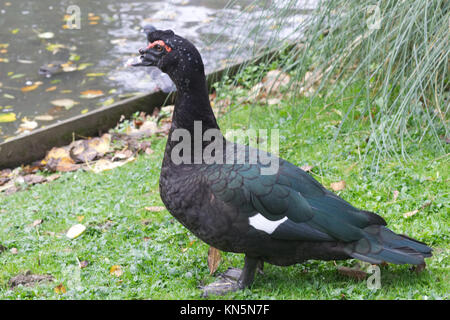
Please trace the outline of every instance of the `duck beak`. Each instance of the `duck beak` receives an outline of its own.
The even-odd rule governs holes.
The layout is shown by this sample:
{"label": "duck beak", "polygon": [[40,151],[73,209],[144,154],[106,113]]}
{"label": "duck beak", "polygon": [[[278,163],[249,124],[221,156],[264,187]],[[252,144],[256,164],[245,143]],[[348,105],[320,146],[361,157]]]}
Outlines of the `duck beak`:
{"label": "duck beak", "polygon": [[142,48],[138,51],[141,55],[139,59],[140,59],[140,62],[134,63],[133,63],[130,65],[136,67],[139,66],[156,66],[158,60],[156,56],[146,48]]}
{"label": "duck beak", "polygon": [[155,66],[156,64],[156,62],[150,59],[146,58],[146,56],[142,55],[140,57],[140,62],[130,64],[134,67],[143,66]]}

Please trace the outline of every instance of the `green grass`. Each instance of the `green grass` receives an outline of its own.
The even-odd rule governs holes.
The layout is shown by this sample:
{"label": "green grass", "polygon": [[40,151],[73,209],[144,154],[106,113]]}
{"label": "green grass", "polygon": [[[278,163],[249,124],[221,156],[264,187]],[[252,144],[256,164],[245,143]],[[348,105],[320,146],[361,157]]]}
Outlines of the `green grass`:
{"label": "green grass", "polygon": [[[36,186],[9,196],[0,195],[0,244],[9,248],[18,248],[18,254],[12,254],[8,249],[0,254],[0,299],[197,299],[202,295],[197,286],[215,281],[207,266],[208,245],[197,239],[166,211],[151,212],[144,209],[148,206],[162,206],[158,189],[159,172],[166,139],[153,137],[152,141],[153,155],[141,155],[137,160],[122,167],[97,174],[82,171],[64,174],[54,182]],[[449,287],[449,232],[448,189],[449,173],[448,158],[430,146],[407,145],[411,160],[403,163],[391,158],[371,158],[361,152],[370,133],[369,121],[362,118],[356,126],[344,125],[342,133],[334,138],[340,122],[350,104],[332,97],[318,99],[309,109],[309,99],[299,98],[293,106],[288,98],[275,106],[267,106],[264,100],[256,104],[231,105],[230,112],[222,116],[219,122],[222,129],[273,128],[280,130],[280,156],[297,165],[313,165],[312,175],[328,188],[331,182],[345,180],[348,187],[339,193],[342,197],[358,207],[377,212],[384,217],[393,231],[407,234],[434,247],[434,257],[427,259],[427,268],[420,274],[410,271],[408,266],[391,265],[381,268],[381,289],[374,291],[368,289],[365,281],[357,281],[340,275],[333,262],[310,261],[304,264],[281,268],[266,264],[264,275],[257,275],[253,288],[229,294],[225,298],[244,299],[448,299]],[[28,270],[36,274],[52,274],[55,278],[54,282],[40,284],[34,287],[18,287],[12,290],[8,286],[9,279]],[[242,267],[244,255],[224,253],[218,274],[231,266]],[[85,216],[82,222],[88,229],[81,237],[74,240],[66,239],[65,233],[69,227],[78,223],[79,216]],[[234,92],[244,97],[247,93],[245,88],[239,91],[227,86],[218,86],[218,96],[227,96]],[[124,274],[119,277],[109,274],[112,265],[121,265]],[[430,204],[411,217],[405,218],[402,214],[420,208],[430,200]],[[53,288],[62,283],[68,291],[59,295]],[[357,105],[352,108],[351,117],[355,119],[360,116]],[[86,268],[78,269],[78,261],[86,260],[90,263]],[[45,220],[36,228],[30,226],[36,218]],[[399,191],[398,198],[393,202],[394,190]],[[351,261],[336,263],[350,267]]]}

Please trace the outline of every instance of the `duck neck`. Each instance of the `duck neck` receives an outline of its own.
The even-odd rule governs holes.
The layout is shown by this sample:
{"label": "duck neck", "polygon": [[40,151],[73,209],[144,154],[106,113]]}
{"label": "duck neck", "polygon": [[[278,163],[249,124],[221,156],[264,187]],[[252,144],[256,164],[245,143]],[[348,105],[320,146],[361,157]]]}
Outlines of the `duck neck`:
{"label": "duck neck", "polygon": [[205,74],[201,73],[202,74],[192,75],[188,78],[176,79],[175,83],[177,88],[177,94],[172,122],[172,127],[185,129],[192,133],[194,129],[194,123],[197,121],[201,121],[203,129],[219,129],[218,125],[210,104]]}
{"label": "duck neck", "polygon": [[[194,72],[189,75],[189,78],[172,78],[177,88],[177,95],[172,119],[172,123],[168,138],[167,147],[170,150],[179,142],[175,139],[171,139],[175,130],[180,129],[188,130],[192,146],[193,144],[200,139],[202,140],[203,134],[209,129],[220,130],[210,104],[206,81],[206,78],[203,72]],[[202,149],[210,143],[202,142]]]}

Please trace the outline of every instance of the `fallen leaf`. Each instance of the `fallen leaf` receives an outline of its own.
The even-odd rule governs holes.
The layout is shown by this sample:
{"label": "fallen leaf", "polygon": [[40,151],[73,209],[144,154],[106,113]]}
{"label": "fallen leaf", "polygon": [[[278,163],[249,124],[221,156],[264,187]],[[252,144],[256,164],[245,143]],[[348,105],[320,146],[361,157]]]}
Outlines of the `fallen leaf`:
{"label": "fallen leaf", "polygon": [[331,185],[330,186],[333,191],[340,191],[346,188],[346,182],[342,180],[342,181],[331,183]]}
{"label": "fallen leaf", "polygon": [[10,94],[5,93],[4,95],[3,93],[3,97],[7,98],[8,99],[15,99],[15,96],[14,96]]}
{"label": "fallen leaf", "polygon": [[110,150],[111,136],[110,134],[104,134],[99,138],[95,138],[88,140],[88,146],[96,151],[101,154],[107,153]]}
{"label": "fallen leaf", "polygon": [[303,171],[308,172],[310,172],[313,168],[313,166],[309,165],[305,165],[300,167]]}
{"label": "fallen leaf", "polygon": [[54,117],[50,115],[39,115],[34,118],[34,120],[43,121],[50,121],[54,120]]}
{"label": "fallen leaf", "polygon": [[101,159],[95,163],[95,164],[91,169],[94,173],[98,173],[116,168],[121,166],[127,163],[136,160],[134,159],[136,158],[132,157],[128,159],[123,161],[117,161],[113,162],[109,160],[105,159]]}
{"label": "fallen leaf", "polygon": [[286,86],[289,84],[290,80],[290,76],[280,70],[270,70],[263,79],[263,85],[266,92],[270,93],[279,92],[281,88]]}
{"label": "fallen leaf", "polygon": [[50,182],[60,178],[61,176],[61,174],[53,174],[51,175],[46,177],[46,182]]}
{"label": "fallen leaf", "polygon": [[13,122],[17,120],[16,118],[16,114],[14,113],[0,113],[0,123],[9,122]]}
{"label": "fallen leaf", "polygon": [[80,224],[77,224],[73,226],[67,231],[66,236],[70,239],[74,239],[78,237],[85,232],[86,228],[84,225]]}
{"label": "fallen leaf", "polygon": [[51,105],[52,104],[56,106],[63,107],[68,110],[74,106],[74,105],[79,104],[79,103],[71,99],[59,99],[51,101]]}
{"label": "fallen leaf", "polygon": [[89,162],[93,160],[99,156],[99,153],[94,149],[89,147],[88,142],[88,140],[77,140],[72,143],[69,146],[71,150],[71,154],[74,160],[78,162]]}
{"label": "fallen leaf", "polygon": [[418,213],[419,211],[419,209],[417,209],[412,211],[404,213],[403,216],[406,218],[410,217]]}
{"label": "fallen leaf", "polygon": [[81,168],[81,165],[73,163],[73,161],[74,160],[65,158],[58,161],[58,163],[56,165],[55,170],[52,171],[69,172],[76,171]]}
{"label": "fallen leaf", "polygon": [[12,79],[16,79],[21,78],[25,76],[25,74],[17,74],[13,75],[9,78]]}
{"label": "fallen leaf", "polygon": [[82,92],[80,97],[86,99],[90,99],[98,97],[103,96],[103,91],[101,90],[87,90]]}
{"label": "fallen leaf", "polygon": [[114,102],[114,98],[110,98],[106,100],[101,103],[102,106],[109,106],[113,104]]}
{"label": "fallen leaf", "polygon": [[23,118],[21,123],[16,133],[20,133],[28,131],[31,131],[38,127],[38,123],[35,121],[30,121],[26,118]]}
{"label": "fallen leaf", "polygon": [[38,184],[46,182],[46,178],[43,176],[35,174],[30,174],[23,177],[23,178],[26,183],[31,185]]}
{"label": "fallen leaf", "polygon": [[67,291],[65,286],[62,284],[60,284],[54,288],[55,293],[59,294],[63,294],[67,292],[65,291]]}
{"label": "fallen leaf", "polygon": [[67,64],[61,64],[63,72],[72,72],[77,70],[77,67],[75,65]]}
{"label": "fallen leaf", "polygon": [[79,268],[82,269],[87,267],[89,263],[88,261],[84,260],[82,261],[80,261],[79,264]]}
{"label": "fallen leaf", "polygon": [[11,254],[18,254],[18,249],[14,247],[15,248],[11,248],[10,250]]}
{"label": "fallen leaf", "polygon": [[17,62],[24,64],[31,64],[35,62],[31,60],[20,59],[17,59]]}
{"label": "fallen leaf", "polygon": [[50,88],[45,89],[45,92],[49,92],[54,91],[59,87],[55,86],[51,86],[53,87],[48,87]]}
{"label": "fallen leaf", "polygon": [[35,227],[43,223],[43,219],[38,219],[34,221],[32,225],[34,226],[32,227]]}
{"label": "fallen leaf", "polygon": [[145,207],[146,212],[147,211],[154,212],[159,212],[165,210],[165,207],[161,206],[148,206],[150,207]]}
{"label": "fallen leaf", "polygon": [[91,77],[98,77],[103,76],[106,74],[104,73],[87,73],[86,76]]}
{"label": "fallen leaf", "polygon": [[53,147],[48,153],[45,159],[58,159],[69,158],[70,160],[70,150],[69,152],[68,148],[60,147]]}
{"label": "fallen leaf", "polygon": [[118,152],[115,154],[111,160],[114,161],[119,160],[123,160],[131,157],[132,155],[133,157],[133,153],[132,151],[127,149],[128,150]]}
{"label": "fallen leaf", "polygon": [[81,70],[79,71],[86,69],[88,67],[93,65],[93,63],[82,63],[78,65],[77,70]]}
{"label": "fallen leaf", "polygon": [[220,263],[221,259],[221,254],[219,250],[211,246],[210,247],[208,251],[208,259],[207,257],[208,266],[210,273],[210,275],[214,274],[218,267]]}
{"label": "fallen leaf", "polygon": [[123,273],[122,269],[120,265],[113,265],[110,269],[110,274],[115,276],[118,277],[119,277],[124,274]]}
{"label": "fallen leaf", "polygon": [[52,32],[43,32],[45,33],[38,34],[38,37],[41,39],[50,39],[54,37],[54,33]]}

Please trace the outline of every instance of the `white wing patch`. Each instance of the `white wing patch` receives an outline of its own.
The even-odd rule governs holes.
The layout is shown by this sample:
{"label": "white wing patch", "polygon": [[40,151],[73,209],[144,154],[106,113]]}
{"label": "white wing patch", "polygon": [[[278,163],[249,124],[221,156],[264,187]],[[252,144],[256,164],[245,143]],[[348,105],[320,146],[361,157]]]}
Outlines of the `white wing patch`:
{"label": "white wing patch", "polygon": [[276,228],[282,223],[288,219],[289,218],[285,217],[282,219],[274,221],[269,220],[259,213],[257,213],[257,214],[249,218],[249,222],[251,226],[252,226],[256,229],[263,231],[269,234],[273,233]]}

